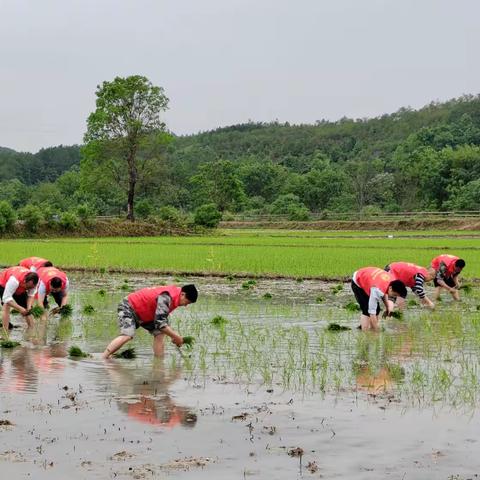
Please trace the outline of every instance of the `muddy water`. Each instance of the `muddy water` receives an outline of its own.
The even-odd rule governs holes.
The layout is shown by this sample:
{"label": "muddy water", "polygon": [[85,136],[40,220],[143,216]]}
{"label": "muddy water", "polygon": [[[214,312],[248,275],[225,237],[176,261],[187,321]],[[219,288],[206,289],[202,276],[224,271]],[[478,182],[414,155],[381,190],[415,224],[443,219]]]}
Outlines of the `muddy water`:
{"label": "muddy water", "polygon": [[[151,339],[142,332],[133,341],[138,354],[137,359],[102,361],[99,357],[107,341],[116,334],[115,313],[117,301],[128,292],[124,280],[133,288],[173,279],[136,278],[123,276],[110,278],[73,277],[75,311],[71,319],[52,319],[47,323],[38,322],[35,329],[27,332],[18,316],[12,321],[20,326],[11,335],[23,344],[13,350],[0,350],[0,478],[64,479],[147,478],[245,478],[438,479],[465,479],[480,474],[479,439],[480,419],[476,408],[453,408],[448,405],[417,405],[404,401],[383,387],[390,379],[359,372],[359,388],[354,390],[343,387],[335,392],[300,391],[277,384],[235,382],[229,377],[190,375],[176,350],[168,346],[164,360],[153,360],[151,352]],[[181,317],[200,321],[218,315],[265,325],[275,322],[301,326],[310,331],[331,321],[355,326],[357,316],[340,307],[351,299],[346,285],[341,293],[332,294],[331,285],[312,282],[260,282],[249,290],[242,289],[240,281],[194,279],[204,293],[198,304],[175,313]],[[68,347],[74,344],[90,353],[91,357],[81,360],[68,359]],[[97,312],[92,316],[81,313],[86,304],[92,304]],[[325,301],[319,304],[314,299],[324,295]],[[271,293],[272,299],[263,299],[264,293]]]}

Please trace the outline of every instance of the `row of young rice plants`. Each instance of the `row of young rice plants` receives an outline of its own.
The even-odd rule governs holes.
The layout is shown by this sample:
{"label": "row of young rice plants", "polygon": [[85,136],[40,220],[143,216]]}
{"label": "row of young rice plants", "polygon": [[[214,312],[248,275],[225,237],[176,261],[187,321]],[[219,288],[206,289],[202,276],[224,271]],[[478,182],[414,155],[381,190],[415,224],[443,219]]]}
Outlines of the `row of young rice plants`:
{"label": "row of young rice plants", "polygon": [[66,268],[121,269],[126,271],[147,270],[166,272],[194,272],[222,274],[267,275],[328,278],[347,277],[357,268],[368,265],[381,266],[393,261],[404,260],[427,266],[434,255],[446,252],[455,253],[466,260],[465,277],[480,277],[480,261],[477,254],[480,244],[479,239],[411,238],[343,238],[333,239],[290,237],[275,238],[254,236],[250,237],[216,237],[165,237],[142,239],[99,239],[25,240],[21,241],[5,240],[0,242],[1,264],[10,265],[27,256],[36,255],[51,259],[56,264]]}

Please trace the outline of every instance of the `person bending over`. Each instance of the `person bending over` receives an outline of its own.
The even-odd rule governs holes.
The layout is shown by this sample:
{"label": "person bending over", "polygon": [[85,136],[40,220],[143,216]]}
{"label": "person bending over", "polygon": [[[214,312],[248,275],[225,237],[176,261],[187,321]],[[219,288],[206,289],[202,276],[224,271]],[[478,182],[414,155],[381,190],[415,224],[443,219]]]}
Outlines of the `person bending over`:
{"label": "person bending over", "polygon": [[395,298],[398,297],[405,298],[407,294],[406,288],[403,282],[399,280],[395,280],[393,276],[386,272],[382,269],[374,267],[365,267],[354,272],[351,283],[352,290],[359,305],[361,310],[361,330],[379,330],[379,325],[380,301],[382,301],[386,309],[385,316],[391,315],[392,311],[388,301],[389,297]]}
{"label": "person bending over", "polygon": [[103,358],[108,358],[134,337],[136,329],[141,326],[150,332],[153,336],[153,350],[155,356],[162,356],[164,349],[164,337],[169,336],[174,344],[180,347],[183,343],[183,337],[169,326],[169,316],[177,307],[189,305],[196,302],[198,295],[195,285],[186,285],[182,287],[172,286],[159,286],[141,289],[130,294],[121,301],[118,307],[118,319],[121,333],[108,345],[103,354]]}

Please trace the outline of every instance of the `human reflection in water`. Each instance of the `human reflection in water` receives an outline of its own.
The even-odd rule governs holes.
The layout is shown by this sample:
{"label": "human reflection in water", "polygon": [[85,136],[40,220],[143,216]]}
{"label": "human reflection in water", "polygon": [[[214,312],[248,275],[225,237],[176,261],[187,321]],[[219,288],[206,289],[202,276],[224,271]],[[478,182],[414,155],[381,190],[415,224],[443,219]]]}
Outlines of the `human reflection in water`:
{"label": "human reflection in water", "polygon": [[56,382],[54,374],[64,369],[64,363],[58,359],[66,357],[66,348],[64,344],[57,343],[47,347],[41,348],[33,348],[29,346],[21,346],[16,348],[3,357],[2,368],[0,372],[2,375],[1,390],[14,393],[31,392],[36,392],[40,383]]}
{"label": "human reflection in water", "polygon": [[155,358],[152,365],[152,372],[147,376],[132,367],[128,367],[116,361],[109,362],[106,367],[118,393],[116,399],[120,410],[127,414],[128,418],[138,422],[169,428],[180,426],[193,428],[197,421],[197,415],[188,408],[177,405],[168,392],[169,388],[179,377],[181,372],[180,368],[170,370],[165,367],[163,359]]}

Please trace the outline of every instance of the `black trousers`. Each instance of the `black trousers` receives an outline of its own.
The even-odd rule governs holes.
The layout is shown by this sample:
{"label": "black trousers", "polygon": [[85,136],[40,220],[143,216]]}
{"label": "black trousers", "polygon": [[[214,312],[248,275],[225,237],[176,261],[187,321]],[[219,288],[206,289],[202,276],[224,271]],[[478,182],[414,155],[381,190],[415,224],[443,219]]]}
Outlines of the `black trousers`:
{"label": "black trousers", "polygon": [[[15,294],[14,293],[13,298],[17,304],[25,308],[27,307],[27,302],[28,296],[26,292],[19,294]],[[1,303],[3,306],[3,294],[5,290],[5,286],[0,286],[0,293]]]}
{"label": "black trousers", "polygon": [[[368,311],[369,301],[369,297],[364,290],[355,283],[352,278],[351,287],[355,297],[361,309],[363,315],[370,316]],[[377,317],[380,312],[380,306],[378,303],[376,313]]]}

